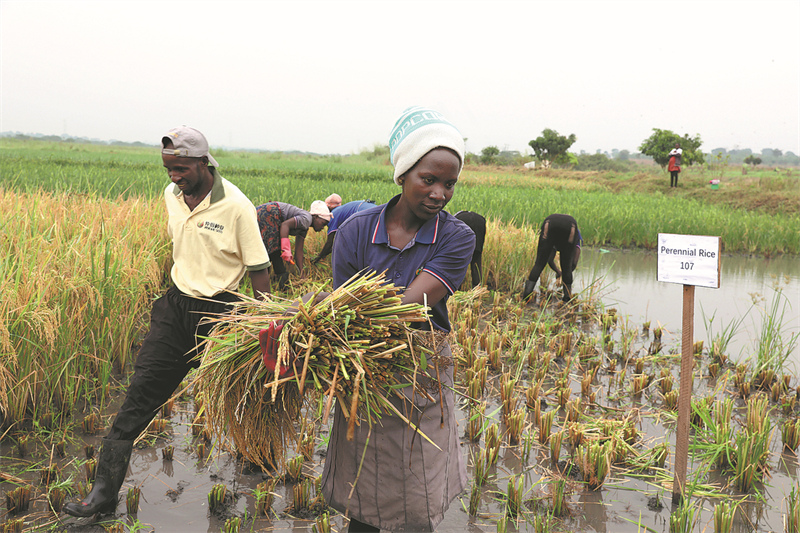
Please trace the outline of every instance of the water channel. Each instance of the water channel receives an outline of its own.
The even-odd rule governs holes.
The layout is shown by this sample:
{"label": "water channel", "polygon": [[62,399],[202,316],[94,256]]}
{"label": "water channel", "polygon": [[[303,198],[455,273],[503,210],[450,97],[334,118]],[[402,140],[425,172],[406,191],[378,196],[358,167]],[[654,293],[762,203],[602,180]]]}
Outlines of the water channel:
{"label": "water channel", "polygon": [[[743,362],[755,352],[765,318],[775,306],[774,298],[778,297],[776,318],[782,323],[781,334],[787,341],[793,335],[800,335],[800,258],[793,256],[782,256],[767,259],[762,257],[724,254],[721,258],[720,289],[700,287],[695,288],[694,339],[704,341],[706,348],[711,343],[707,330],[710,320],[712,335],[716,335],[731,323],[740,323],[729,345],[728,355],[736,362]],[[614,307],[634,325],[641,327],[643,322],[650,321],[652,327],[663,326],[667,345],[680,345],[682,320],[683,293],[681,284],[657,282],[657,253],[636,250],[584,248],[576,275],[575,290],[583,290],[594,278],[603,277],[601,300],[607,308]],[[800,346],[795,345],[787,361],[786,370],[795,375],[800,371]]]}

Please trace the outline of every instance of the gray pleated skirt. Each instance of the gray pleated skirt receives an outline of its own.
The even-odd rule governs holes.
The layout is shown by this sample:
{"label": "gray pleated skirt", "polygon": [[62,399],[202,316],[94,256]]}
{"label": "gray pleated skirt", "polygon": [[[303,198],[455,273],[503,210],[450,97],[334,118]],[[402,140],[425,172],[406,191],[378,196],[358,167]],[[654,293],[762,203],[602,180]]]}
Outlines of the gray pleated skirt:
{"label": "gray pleated skirt", "polygon": [[[460,449],[455,413],[454,395],[451,389],[453,382],[453,366],[439,369],[442,382],[443,423],[439,392],[434,380],[430,380],[432,401],[416,393],[412,404],[410,387],[403,388],[404,400],[395,395],[391,401],[399,411],[414,422],[441,450],[436,448],[396,415],[384,415],[373,426],[371,432],[367,421],[362,419],[360,426],[356,426],[353,441],[346,441],[347,420],[338,407],[334,414],[327,454],[322,476],[322,491],[328,505],[356,520],[388,531],[432,531],[441,521],[451,502],[465,489],[467,482],[465,460]],[[449,346],[441,355],[450,356]],[[435,369],[429,368],[430,375],[435,376]]]}

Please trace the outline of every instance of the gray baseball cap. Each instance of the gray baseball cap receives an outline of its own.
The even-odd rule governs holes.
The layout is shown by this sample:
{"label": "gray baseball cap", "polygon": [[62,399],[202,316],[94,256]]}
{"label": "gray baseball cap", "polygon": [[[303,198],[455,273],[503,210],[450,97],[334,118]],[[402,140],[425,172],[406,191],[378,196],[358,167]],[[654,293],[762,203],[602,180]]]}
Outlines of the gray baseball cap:
{"label": "gray baseball cap", "polygon": [[[207,141],[203,134],[195,129],[184,125],[172,129],[162,136],[162,150],[162,154],[171,155],[178,157],[188,157],[199,158],[205,156],[207,157],[211,166],[218,168],[219,166],[217,162],[209,152],[209,146]],[[164,144],[163,139],[169,138],[173,146],[171,149],[164,148]]]}

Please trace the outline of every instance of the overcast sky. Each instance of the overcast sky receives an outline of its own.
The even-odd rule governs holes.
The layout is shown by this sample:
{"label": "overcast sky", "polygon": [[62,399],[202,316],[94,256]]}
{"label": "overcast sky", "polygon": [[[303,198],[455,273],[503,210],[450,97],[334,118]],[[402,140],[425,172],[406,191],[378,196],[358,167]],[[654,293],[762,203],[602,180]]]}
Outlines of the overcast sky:
{"label": "overcast sky", "polygon": [[588,1],[342,1],[0,0],[1,130],[157,143],[164,131],[183,123],[203,130],[212,146],[349,154],[387,142],[392,125],[404,108],[419,104],[441,111],[467,137],[467,150],[478,153],[486,146],[529,152],[528,142],[547,128],[578,136],[572,151],[627,149],[635,152],[654,127],[702,137],[704,152],[716,148],[775,148],[800,154],[800,8],[798,0]]}

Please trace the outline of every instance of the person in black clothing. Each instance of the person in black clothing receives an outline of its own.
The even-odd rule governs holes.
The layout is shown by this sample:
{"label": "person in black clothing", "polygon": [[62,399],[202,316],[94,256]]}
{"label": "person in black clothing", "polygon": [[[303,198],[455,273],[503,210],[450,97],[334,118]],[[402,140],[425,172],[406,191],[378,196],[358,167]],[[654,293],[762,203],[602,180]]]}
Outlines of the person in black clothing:
{"label": "person in black clothing", "polygon": [[458,211],[454,216],[465,223],[475,234],[476,238],[476,242],[470,265],[472,284],[473,288],[479,285],[482,279],[482,253],[484,245],[486,230],[486,219],[482,216],[476,213],[469,211]]}
{"label": "person in black clothing", "polygon": [[[525,283],[522,295],[523,299],[527,299],[532,293],[542,271],[547,263],[555,271],[557,278],[562,278],[563,294],[562,300],[566,302],[572,298],[573,271],[577,266],[580,255],[582,240],[577,223],[572,216],[564,214],[551,214],[542,222],[537,250],[536,262]],[[560,255],[560,271],[554,261],[556,250]]]}

